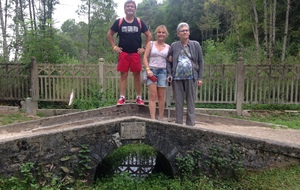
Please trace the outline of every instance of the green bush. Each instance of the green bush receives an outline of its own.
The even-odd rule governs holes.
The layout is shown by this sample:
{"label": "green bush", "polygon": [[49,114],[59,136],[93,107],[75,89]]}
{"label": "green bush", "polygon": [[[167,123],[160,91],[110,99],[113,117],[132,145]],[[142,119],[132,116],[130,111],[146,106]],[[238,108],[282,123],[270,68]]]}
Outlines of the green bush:
{"label": "green bush", "polygon": [[148,158],[152,156],[156,156],[156,150],[152,147],[148,145],[144,144],[127,144],[129,145],[125,145],[119,148],[112,153],[108,155],[105,159],[109,161],[108,163],[112,166],[115,167],[119,165],[127,156],[132,155],[138,155],[145,158]]}
{"label": "green bush", "polygon": [[99,91],[100,87],[99,88],[93,89],[89,89],[91,95],[89,97],[85,98],[80,98],[82,97],[76,98],[75,97],[73,104],[69,107],[75,109],[87,110],[94,109],[107,106],[115,105],[115,103],[114,94],[110,93],[109,91],[103,92]]}
{"label": "green bush", "polygon": [[262,189],[266,190],[281,189],[299,189],[300,183],[300,164],[290,166],[285,168],[267,169],[263,171],[249,171],[243,175],[238,176],[239,180],[233,180],[229,177],[226,179],[215,179],[202,175],[196,175],[191,179],[187,178],[183,181],[177,177],[172,178],[162,175],[152,175],[145,179],[141,180],[142,179],[133,178],[125,173],[117,174],[112,177],[99,179],[93,184],[87,184],[80,181],[73,182],[73,185],[65,186],[61,184],[64,182],[53,179],[53,183],[45,185],[34,179],[30,173],[33,166],[32,162],[22,166],[21,173],[24,175],[11,177],[7,179],[3,178],[0,178],[0,190],[26,190],[30,189],[55,190],[101,190],[125,190],[129,189],[142,190],[180,190],[184,189],[189,190],[210,190],[221,189],[225,190],[244,189]]}

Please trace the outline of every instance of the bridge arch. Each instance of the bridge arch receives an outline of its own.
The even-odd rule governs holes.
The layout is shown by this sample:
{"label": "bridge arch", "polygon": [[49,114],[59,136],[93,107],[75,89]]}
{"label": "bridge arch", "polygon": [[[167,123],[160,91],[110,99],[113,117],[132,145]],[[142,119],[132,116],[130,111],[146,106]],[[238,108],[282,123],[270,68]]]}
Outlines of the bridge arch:
{"label": "bridge arch", "polygon": [[[98,166],[106,156],[122,145],[134,143],[144,143],[154,148],[162,155],[169,164],[171,173],[175,176],[178,172],[176,165],[176,158],[185,156],[192,153],[196,150],[200,152],[205,157],[211,155],[209,151],[211,147],[220,147],[220,156],[230,156],[230,152],[235,145],[241,153],[241,159],[244,168],[259,169],[275,166],[282,166],[294,163],[300,164],[300,149],[298,144],[294,145],[272,141],[265,139],[259,139],[200,128],[193,128],[166,122],[156,121],[148,119],[148,107],[133,105],[125,105],[121,107],[111,107],[46,118],[34,121],[1,127],[0,131],[2,136],[7,136],[13,133],[17,133],[21,135],[0,139],[0,151],[1,155],[0,166],[0,174],[4,177],[9,177],[14,175],[18,171],[21,164],[28,162],[34,163],[36,170],[43,171],[49,171],[57,173],[57,176],[65,176],[78,177],[78,165],[83,144],[90,150],[85,152],[90,159],[89,164],[91,168],[83,172],[87,172],[88,180],[93,181]],[[214,116],[199,115],[198,121],[216,124],[221,123],[240,124],[241,120],[228,119]],[[251,125],[250,121],[246,124]]]}
{"label": "bridge arch", "polygon": [[[161,172],[171,177],[177,174],[176,165],[175,160],[176,156],[183,154],[179,152],[179,148],[172,142],[174,139],[168,135],[164,136],[164,134],[169,134],[169,131],[166,129],[171,129],[176,136],[176,129],[172,128],[172,124],[145,119],[137,117],[126,117],[124,118],[116,119],[111,121],[107,121],[106,125],[101,125],[102,128],[105,128],[105,132],[101,132],[102,136],[98,136],[98,141],[96,142],[91,141],[87,142],[91,150],[90,157],[97,158],[97,161],[93,163],[93,165],[90,175],[94,176],[94,180],[99,177],[99,172],[101,176],[101,167],[103,167],[103,162],[107,156],[115,151],[119,148],[125,145],[132,144],[145,144],[154,148],[157,152],[156,159],[157,161],[154,170],[156,172]],[[123,128],[130,128],[127,131]],[[100,126],[95,128],[100,129]],[[163,125],[170,125],[167,127]]]}

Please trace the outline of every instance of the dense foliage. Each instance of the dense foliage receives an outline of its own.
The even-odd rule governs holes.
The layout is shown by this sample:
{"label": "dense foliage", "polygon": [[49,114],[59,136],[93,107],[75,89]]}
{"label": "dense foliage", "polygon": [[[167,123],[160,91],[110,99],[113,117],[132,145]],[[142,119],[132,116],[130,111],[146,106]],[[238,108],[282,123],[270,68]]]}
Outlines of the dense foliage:
{"label": "dense foliage", "polygon": [[[137,14],[147,25],[152,33],[158,25],[165,24],[170,34],[166,42],[171,43],[178,39],[176,32],[176,26],[183,21],[189,23],[191,32],[190,38],[198,41],[204,46],[205,63],[236,63],[239,50],[248,63],[295,63],[299,59],[300,37],[299,32],[300,2],[291,0],[284,1],[270,0],[255,0],[251,1],[237,0],[166,0],[162,1],[152,0],[144,0],[137,6]],[[96,62],[101,56],[109,61],[116,62],[116,55],[112,52],[106,37],[106,33],[117,17],[115,10],[117,4],[112,0],[82,0],[82,5],[78,8],[77,13],[86,16],[87,22],[76,23],[73,17],[65,21],[60,28],[54,28],[52,16],[55,12],[55,8],[60,2],[53,0],[41,1],[40,5],[34,0],[13,0],[3,2],[0,7],[4,11],[0,14],[1,38],[1,60],[6,62],[6,60],[28,62],[32,56],[37,57],[37,62],[68,63],[83,63]]]}
{"label": "dense foliage", "polygon": [[[110,178],[105,178],[97,180],[95,184],[88,184],[83,180],[73,182],[69,183],[68,179],[60,180],[58,176],[52,178],[51,184],[39,183],[37,179],[33,177],[31,171],[34,167],[34,163],[26,163],[21,166],[19,175],[8,178],[9,179],[0,177],[0,189],[12,189],[25,190],[30,189],[57,190],[66,189],[79,190],[83,189],[88,190],[113,190],[111,189],[126,190],[130,189],[143,190],[145,189],[150,190],[162,189],[175,190],[183,189],[196,190],[207,190],[222,189],[226,190],[241,189],[263,189],[267,190],[276,189],[297,189],[300,185],[300,169],[299,165],[295,165],[284,168],[261,171],[251,171],[239,176],[235,179],[228,178],[224,180],[210,178],[204,175],[194,176],[191,178],[186,178],[183,180],[177,177],[171,179],[166,176],[160,175],[153,175],[143,180],[137,178],[133,178],[126,173],[123,173]],[[49,177],[51,174],[49,171]]]}

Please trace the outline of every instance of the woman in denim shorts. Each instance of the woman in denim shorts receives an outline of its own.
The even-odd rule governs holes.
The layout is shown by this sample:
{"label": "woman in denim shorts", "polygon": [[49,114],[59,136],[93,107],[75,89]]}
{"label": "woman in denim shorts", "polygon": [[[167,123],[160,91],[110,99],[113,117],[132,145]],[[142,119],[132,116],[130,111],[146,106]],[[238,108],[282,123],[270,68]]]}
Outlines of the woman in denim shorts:
{"label": "woman in denim shorts", "polygon": [[148,77],[147,84],[150,97],[149,100],[149,108],[151,119],[156,119],[155,114],[156,116],[156,101],[158,101],[159,115],[157,120],[164,120],[165,99],[165,95],[167,83],[166,60],[170,46],[164,42],[167,37],[168,33],[167,28],[163,25],[159,25],[156,29],[154,33],[157,41],[150,41],[147,45],[144,55],[143,61],[146,68]]}

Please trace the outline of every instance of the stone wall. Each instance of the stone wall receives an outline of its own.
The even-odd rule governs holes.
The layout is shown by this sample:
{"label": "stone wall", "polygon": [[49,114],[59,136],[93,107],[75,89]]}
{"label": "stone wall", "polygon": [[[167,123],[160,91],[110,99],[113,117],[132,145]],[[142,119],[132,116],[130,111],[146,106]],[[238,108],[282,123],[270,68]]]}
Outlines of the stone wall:
{"label": "stone wall", "polygon": [[[9,139],[0,141],[0,152],[1,156],[0,165],[0,174],[7,177],[15,175],[19,170],[22,163],[32,162],[39,173],[40,180],[46,180],[46,172],[51,172],[63,177],[78,178],[80,173],[86,173],[85,175],[89,181],[93,181],[96,170],[103,158],[121,146],[130,143],[144,143],[153,147],[163,155],[169,162],[172,169],[171,173],[177,174],[178,170],[175,159],[179,156],[185,156],[196,151],[200,152],[203,158],[208,158],[211,154],[210,149],[217,147],[220,149],[220,156],[225,157],[229,157],[233,148],[237,149],[243,166],[248,169],[263,169],[276,166],[283,166],[295,163],[300,163],[300,151],[299,147],[292,147],[288,145],[272,142],[226,134],[221,132],[213,132],[202,129],[190,128],[171,123],[155,121],[135,116],[126,116],[124,110],[118,110],[125,115],[115,119],[94,122],[66,128],[59,127],[54,130],[41,130],[32,135]],[[125,123],[138,123],[145,123],[145,135],[139,139],[121,139],[121,125]],[[79,165],[80,158],[79,156],[82,145],[86,145],[90,151],[86,155],[92,160],[88,163],[91,168],[90,170],[83,170]],[[103,114],[108,115],[113,113],[116,114],[117,109],[109,109],[101,110]],[[138,112],[138,109],[127,107],[127,111],[130,113]],[[80,114],[87,116],[92,114],[91,110]],[[70,115],[75,119],[76,114]],[[99,116],[101,111],[97,110]],[[53,117],[54,120],[59,118]]]}

